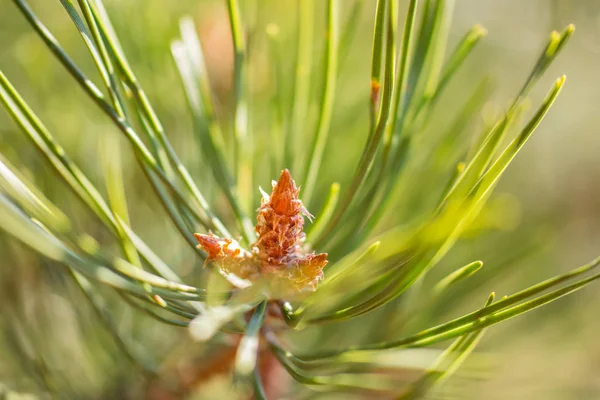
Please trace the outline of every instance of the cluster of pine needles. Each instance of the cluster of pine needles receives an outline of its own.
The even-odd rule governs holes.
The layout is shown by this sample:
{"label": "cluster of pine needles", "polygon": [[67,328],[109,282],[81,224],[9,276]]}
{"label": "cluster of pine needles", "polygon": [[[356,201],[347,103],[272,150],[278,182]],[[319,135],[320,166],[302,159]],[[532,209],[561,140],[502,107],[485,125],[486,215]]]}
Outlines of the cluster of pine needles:
{"label": "cluster of pine needles", "polygon": [[[246,27],[238,0],[226,0],[233,43],[233,100],[225,122],[219,117],[197,30],[191,18],[181,20],[181,36],[172,43],[172,52],[188,102],[193,129],[211,178],[199,183],[180,160],[159,117],[125,55],[102,0],[60,0],[87,48],[98,72],[99,80],[86,75],[24,0],[12,0],[39,39],[118,132],[124,136],[155,196],[197,261],[195,267],[203,285],[188,283],[142,239],[132,223],[118,155],[121,148],[108,140],[104,169],[106,188],[98,188],[62,147],[52,128],[45,125],[5,75],[0,71],[0,98],[6,111],[46,164],[119,244],[119,253],[86,231],[4,157],[0,157],[0,229],[17,239],[54,267],[62,265],[61,275],[80,288],[121,354],[144,376],[161,375],[150,348],[135,347],[116,325],[110,304],[123,304],[153,323],[171,325],[170,331],[188,327],[192,337],[210,348],[235,347],[235,356],[228,364],[238,391],[266,399],[265,381],[271,379],[263,361],[275,360],[295,380],[312,390],[409,399],[422,396],[455,372],[475,347],[488,327],[528,312],[578,290],[600,277],[594,270],[600,259],[497,300],[492,292],[472,313],[414,332],[390,332],[394,339],[381,341],[366,338],[354,344],[316,345],[296,331],[313,332],[327,342],[327,328],[350,321],[404,298],[472,227],[506,168],[530,138],[558,96],[566,77],[558,77],[529,119],[523,122],[529,93],[575,31],[573,26],[551,33],[520,90],[498,120],[468,141],[468,123],[481,107],[489,89],[487,80],[478,85],[450,129],[423,145],[419,137],[435,113],[438,100],[486,31],[476,25],[446,54],[453,5],[451,0],[409,0],[405,16],[399,13],[399,2],[378,0],[372,11],[364,1],[353,2],[344,22],[342,0],[329,0],[321,7],[314,1],[298,1],[298,24],[293,96],[278,129],[273,129],[268,153],[257,154],[258,140],[252,126]],[[322,172],[338,87],[339,69],[359,17],[371,11],[375,14],[371,58],[371,77],[365,77],[369,121],[361,157],[338,182],[326,182]],[[402,180],[417,160],[434,159],[442,167],[435,171],[438,184],[423,201],[432,206],[416,218],[399,221],[393,218]],[[6,313],[7,334],[22,352],[43,391],[59,393],[64,389],[53,376],[53,367],[21,341],[22,327]],[[283,200],[265,192],[256,230],[256,171],[262,159],[268,159],[274,180],[283,169],[290,195]],[[484,263],[476,260],[452,272],[426,291],[432,302],[481,269]],[[312,71],[315,34],[315,14],[326,12],[322,68]],[[321,77],[316,127],[303,126],[312,78]],[[310,283],[275,290],[273,280],[307,278]],[[427,365],[406,361],[421,354],[415,349],[427,349]],[[270,247],[280,250],[276,261],[264,247],[267,233]],[[206,195],[206,187],[215,188],[221,203]],[[242,255],[254,269],[244,278]],[[408,316],[423,310],[408,301]],[[203,364],[219,357],[208,351]],[[312,210],[315,216],[311,224],[303,220]]]}

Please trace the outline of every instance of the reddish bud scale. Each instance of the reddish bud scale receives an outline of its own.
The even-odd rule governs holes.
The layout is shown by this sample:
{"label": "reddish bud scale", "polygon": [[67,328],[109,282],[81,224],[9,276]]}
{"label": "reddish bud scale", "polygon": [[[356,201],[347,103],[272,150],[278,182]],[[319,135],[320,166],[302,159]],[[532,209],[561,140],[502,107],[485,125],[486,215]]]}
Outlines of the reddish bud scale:
{"label": "reddish bud scale", "polygon": [[303,232],[304,216],[311,217],[299,199],[299,191],[287,169],[281,172],[278,182],[274,183],[272,194],[263,198],[261,206],[258,211],[256,230],[258,238],[252,247],[252,253],[242,249],[234,239],[224,239],[211,235],[196,234],[197,240],[208,255],[207,262],[213,263],[223,271],[234,274],[241,278],[255,281],[263,275],[277,292],[293,290],[300,291],[307,289],[314,290],[318,282],[323,276],[322,269],[327,263],[327,254],[302,253],[301,246],[305,236]]}
{"label": "reddish bud scale", "polygon": [[254,255],[241,247],[237,241],[229,238],[220,238],[212,234],[207,235],[199,234],[194,234],[199,243],[199,247],[206,251],[208,256],[206,262],[212,263],[225,272],[234,274],[240,278],[245,279],[253,280],[257,279],[259,275],[259,271],[256,264]]}
{"label": "reddish bud scale", "polygon": [[378,102],[380,89],[381,87],[380,83],[375,79],[371,79],[371,102],[376,105]]}

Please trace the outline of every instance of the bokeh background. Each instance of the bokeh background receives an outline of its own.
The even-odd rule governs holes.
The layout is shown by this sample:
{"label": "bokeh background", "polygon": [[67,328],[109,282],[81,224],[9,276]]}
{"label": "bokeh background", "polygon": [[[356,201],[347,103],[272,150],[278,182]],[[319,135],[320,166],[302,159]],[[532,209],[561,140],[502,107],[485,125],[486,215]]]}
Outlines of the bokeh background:
{"label": "bokeh background", "polygon": [[[534,103],[540,101],[553,81],[564,72],[568,81],[554,107],[504,176],[496,194],[493,228],[460,242],[439,267],[440,272],[478,258],[486,263],[482,271],[427,312],[427,320],[441,321],[473,308],[492,291],[502,296],[583,263],[600,253],[600,74],[600,3],[594,0],[456,0],[450,37],[450,48],[477,22],[489,32],[463,67],[437,107],[434,120],[426,126],[430,131],[443,130],[480,80],[489,75],[495,90],[478,117],[479,126],[500,113],[521,86],[550,32],[574,22],[577,32],[533,92]],[[24,393],[39,393],[39,385],[71,390],[72,398],[117,398],[125,393],[137,393],[142,384],[128,362],[123,360],[75,288],[63,279],[61,268],[42,259],[4,234],[0,234],[0,382]],[[600,290],[597,284],[527,316],[510,321],[489,330],[471,364],[434,394],[434,398],[497,399],[600,399],[600,343],[598,339]],[[187,14],[195,20],[206,52],[213,85],[223,116],[230,105],[232,61],[229,29],[224,1],[106,0],[107,8],[129,59],[158,112],[173,143],[205,193],[218,205],[219,199],[192,133],[191,120],[169,46],[178,33],[178,20]],[[96,185],[103,188],[102,149],[105,140],[123,140],[47,50],[10,1],[0,2],[0,67]],[[267,131],[276,119],[269,105],[289,95],[292,74],[295,10],[294,0],[260,0],[244,6],[249,29],[252,131]],[[362,148],[367,132],[367,104],[374,1],[363,0],[366,4],[353,32],[351,46],[343,59],[330,138],[321,175],[324,187],[335,178],[344,184]],[[133,226],[155,251],[191,281],[200,267],[150,193],[150,189],[123,141],[123,165]],[[4,112],[0,112],[0,152],[38,185],[47,196],[70,215],[79,228],[115,247],[108,235],[54,175]],[[142,318],[113,298],[112,305],[121,331],[130,334],[142,354],[149,349],[161,360],[165,375],[188,371],[193,363],[187,334]],[[57,1],[30,0],[32,6],[69,53],[91,77],[98,77],[81,38]],[[313,133],[318,103],[324,8],[317,12],[312,100],[305,121],[307,131]],[[335,341],[394,336],[395,321],[383,323],[376,315],[367,320],[369,328],[353,326],[353,337],[332,329]],[[210,388],[198,388],[197,398],[224,398],[217,378]],[[399,215],[418,211],[418,195],[399,203]],[[264,188],[274,176],[266,161],[258,176]],[[406,193],[418,193],[418,179],[405,178]],[[270,141],[259,142],[256,153],[269,152]],[[346,16],[354,1],[343,1]],[[210,350],[197,348],[198,355]]]}

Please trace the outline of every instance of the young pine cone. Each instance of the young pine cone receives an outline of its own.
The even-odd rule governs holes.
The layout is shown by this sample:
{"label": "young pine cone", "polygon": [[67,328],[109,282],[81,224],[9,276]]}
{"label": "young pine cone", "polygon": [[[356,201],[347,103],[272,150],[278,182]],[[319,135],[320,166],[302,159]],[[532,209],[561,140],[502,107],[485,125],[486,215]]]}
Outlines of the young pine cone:
{"label": "young pine cone", "polygon": [[214,265],[226,274],[233,274],[242,279],[255,282],[262,278],[277,292],[315,290],[317,284],[323,277],[322,269],[327,263],[327,254],[303,253],[301,247],[305,237],[303,230],[304,217],[312,218],[298,197],[299,191],[288,170],[284,169],[277,182],[273,182],[273,190],[270,196],[264,193],[258,213],[255,229],[258,236],[250,251],[241,248],[238,242],[230,238],[220,238],[214,235],[195,234],[201,248],[208,254],[207,263]]}

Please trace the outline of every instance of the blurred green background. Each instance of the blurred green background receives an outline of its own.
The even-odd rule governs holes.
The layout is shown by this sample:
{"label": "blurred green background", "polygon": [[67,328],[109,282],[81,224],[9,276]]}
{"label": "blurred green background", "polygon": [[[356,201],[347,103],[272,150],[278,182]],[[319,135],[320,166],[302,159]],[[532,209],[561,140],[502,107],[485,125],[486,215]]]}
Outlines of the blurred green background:
{"label": "blurred green background", "polygon": [[[479,23],[489,31],[444,95],[426,129],[432,132],[444,130],[483,77],[492,77],[494,91],[475,124],[479,129],[500,112],[519,88],[551,31],[575,23],[576,34],[533,92],[534,103],[540,101],[555,78],[566,73],[568,82],[553,109],[502,179],[491,207],[499,207],[484,234],[461,241],[434,274],[479,258],[486,263],[483,270],[423,316],[428,321],[442,321],[479,305],[491,290],[502,296],[585,262],[599,253],[600,225],[600,114],[597,109],[600,100],[600,3],[594,0],[457,0],[454,12],[450,48],[475,24]],[[50,264],[5,235],[0,235],[0,381],[24,392],[36,393],[35,381],[47,377],[55,387],[70,387],[75,397],[110,398],[110,393],[139,393],[140,382],[81,300],[81,296],[62,276],[59,266]],[[501,399],[592,399],[600,397],[600,343],[598,339],[600,290],[596,285],[526,316],[491,329],[482,342],[472,364],[445,385],[434,398]],[[106,0],[108,10],[128,58],[158,112],[174,146],[218,211],[222,203],[194,139],[188,110],[170,50],[170,42],[178,35],[178,20],[187,14],[195,19],[205,49],[221,116],[225,118],[231,95],[232,51],[224,1]],[[118,140],[128,149],[121,136],[69,77],[9,1],[0,3],[0,67],[97,187],[104,187],[101,160],[104,140]],[[252,131],[263,136],[278,119],[270,105],[290,96],[295,28],[295,0],[242,1],[248,26]],[[316,200],[316,212],[332,179],[346,184],[367,136],[369,77],[374,1],[366,0],[352,34],[352,40],[341,66],[331,133],[320,177],[322,193]],[[200,267],[163,212],[130,153],[123,151],[126,185],[133,226],[153,249],[191,281]],[[4,112],[0,112],[0,152],[38,185],[47,196],[70,215],[78,227],[118,250],[107,233],[54,175]],[[180,357],[190,345],[185,331],[157,325],[153,320],[140,318],[130,309],[112,299],[120,330],[131,334],[143,354],[150,347],[162,362],[167,375],[186,368]],[[84,71],[97,80],[95,68],[79,36],[58,1],[32,0],[30,4]],[[408,219],[423,208],[428,193],[419,188],[422,179],[418,166],[401,183],[396,217]],[[314,133],[320,76],[324,4],[317,12],[312,103],[305,118],[306,130]],[[370,329],[354,325],[348,342],[373,340],[374,331],[382,338],[394,335],[397,324],[376,314],[368,318]],[[259,165],[257,186],[267,187],[275,176],[266,158]],[[256,145],[256,160],[273,144],[264,139]],[[222,398],[217,389],[204,391],[198,398]],[[45,362],[22,363],[23,359],[35,359],[35,349],[44,354]],[[346,17],[355,1],[343,1]],[[435,146],[435,142],[421,141],[418,146]]]}

